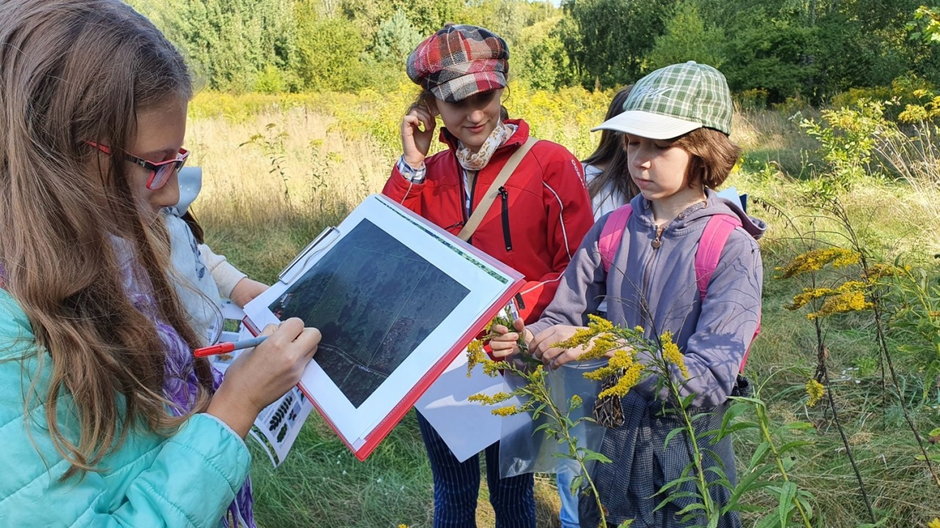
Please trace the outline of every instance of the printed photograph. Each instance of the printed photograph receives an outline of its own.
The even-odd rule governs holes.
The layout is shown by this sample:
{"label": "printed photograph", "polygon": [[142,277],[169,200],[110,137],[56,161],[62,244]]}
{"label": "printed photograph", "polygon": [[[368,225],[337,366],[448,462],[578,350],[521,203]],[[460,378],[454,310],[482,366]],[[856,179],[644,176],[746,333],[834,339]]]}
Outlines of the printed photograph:
{"label": "printed photograph", "polygon": [[362,220],[268,307],[281,320],[296,316],[322,331],[322,339],[314,359],[355,407],[359,407],[401,363],[452,311],[468,295],[469,290],[368,220]]}

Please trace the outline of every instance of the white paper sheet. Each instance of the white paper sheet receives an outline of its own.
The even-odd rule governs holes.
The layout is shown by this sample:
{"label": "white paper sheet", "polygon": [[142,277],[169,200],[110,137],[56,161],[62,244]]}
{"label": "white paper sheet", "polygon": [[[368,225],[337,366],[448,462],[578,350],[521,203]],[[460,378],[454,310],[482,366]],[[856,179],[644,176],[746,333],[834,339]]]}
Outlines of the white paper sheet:
{"label": "white paper sheet", "polygon": [[501,376],[493,377],[487,376],[480,365],[475,366],[469,378],[467,374],[467,356],[465,352],[458,355],[446,370],[415,404],[415,409],[424,416],[439,434],[459,461],[464,461],[500,439],[502,435],[516,430],[530,421],[527,414],[503,417],[492,415],[491,410],[513,403],[509,401],[494,406],[468,401],[469,396],[480,393],[491,395],[500,392],[507,392],[511,390]]}

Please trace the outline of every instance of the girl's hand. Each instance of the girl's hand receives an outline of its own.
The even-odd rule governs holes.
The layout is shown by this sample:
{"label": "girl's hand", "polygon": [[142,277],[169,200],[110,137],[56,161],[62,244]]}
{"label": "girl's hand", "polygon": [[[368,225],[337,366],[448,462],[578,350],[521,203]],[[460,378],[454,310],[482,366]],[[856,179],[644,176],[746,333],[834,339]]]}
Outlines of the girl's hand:
{"label": "girl's hand", "polygon": [[411,167],[417,169],[422,166],[429,150],[436,124],[435,118],[426,105],[415,104],[403,118],[401,128],[401,136],[404,160]]}
{"label": "girl's hand", "polygon": [[234,287],[230,295],[230,300],[237,305],[242,308],[256,297],[268,289],[269,286],[244,276]]}
{"label": "girl's hand", "polygon": [[519,353],[518,342],[520,335],[524,335],[526,344],[530,342],[533,336],[524,326],[523,320],[516,318],[513,323],[515,331],[511,331],[503,325],[494,325],[491,329],[491,333],[498,334],[491,338],[489,343],[493,356],[500,359]]}
{"label": "girl's hand", "polygon": [[212,399],[206,412],[220,419],[243,437],[247,434],[258,414],[262,409],[279,398],[298,382],[307,364],[313,356],[321,339],[321,333],[315,328],[306,328],[299,318],[290,318],[278,326],[268,325],[261,334],[270,336],[267,340],[253,349],[243,352],[227,370],[222,384]]}
{"label": "girl's hand", "polygon": [[535,336],[530,344],[530,351],[534,357],[541,360],[548,366],[553,369],[557,368],[564,364],[577,359],[591,347],[584,345],[570,349],[554,347],[555,344],[569,339],[578,331],[587,328],[578,326],[562,325],[554,325]]}

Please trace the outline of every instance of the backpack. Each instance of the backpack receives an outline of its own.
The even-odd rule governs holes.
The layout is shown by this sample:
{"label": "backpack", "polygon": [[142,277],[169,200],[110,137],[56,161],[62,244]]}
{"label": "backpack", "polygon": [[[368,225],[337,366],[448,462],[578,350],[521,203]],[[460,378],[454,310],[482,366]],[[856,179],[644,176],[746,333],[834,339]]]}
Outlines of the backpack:
{"label": "backpack", "polygon": [[[694,260],[694,266],[698,291],[703,302],[706,296],[709,282],[717,267],[723,249],[728,238],[735,228],[743,226],[740,219],[730,215],[711,215],[702,233]],[[626,204],[610,213],[598,239],[598,247],[605,272],[608,272],[618,249],[625,229],[632,212],[631,204]],[[750,343],[741,362],[740,371],[743,372],[750,350]],[[760,331],[760,318],[751,342],[756,338]]]}

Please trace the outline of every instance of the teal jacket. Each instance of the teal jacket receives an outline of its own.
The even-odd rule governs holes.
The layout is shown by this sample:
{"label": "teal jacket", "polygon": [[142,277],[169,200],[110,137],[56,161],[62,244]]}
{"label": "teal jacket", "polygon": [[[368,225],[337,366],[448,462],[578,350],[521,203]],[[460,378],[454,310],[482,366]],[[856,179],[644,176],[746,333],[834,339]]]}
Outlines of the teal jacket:
{"label": "teal jacket", "polygon": [[[196,414],[172,437],[162,438],[140,428],[130,431],[123,445],[104,456],[98,471],[59,480],[69,466],[54,448],[46,426],[44,401],[51,371],[48,355],[36,345],[29,321],[14,299],[6,291],[0,290],[0,469],[0,526],[37,527],[67,526],[200,527],[218,526],[225,511],[246,479],[251,458],[243,440],[222,422],[207,414]],[[68,397],[60,398],[57,423],[66,437],[77,443],[79,426]],[[24,401],[29,401],[29,413],[24,416]],[[35,379],[37,387],[30,392],[30,385]]]}

